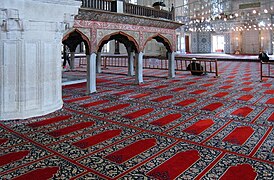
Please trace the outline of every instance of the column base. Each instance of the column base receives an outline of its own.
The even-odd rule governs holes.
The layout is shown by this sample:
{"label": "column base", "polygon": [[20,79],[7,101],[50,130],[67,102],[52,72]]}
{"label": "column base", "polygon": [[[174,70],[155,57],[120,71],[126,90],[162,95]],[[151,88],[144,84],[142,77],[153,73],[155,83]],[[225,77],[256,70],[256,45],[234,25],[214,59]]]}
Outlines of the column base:
{"label": "column base", "polygon": [[21,112],[13,113],[3,113],[0,118],[0,121],[11,120],[21,119],[25,119],[34,117],[41,116],[51,113],[55,112],[55,111],[59,110],[63,107],[63,103],[61,100],[61,102],[55,105],[56,106],[51,106],[42,110],[41,109],[34,111],[36,110],[30,110],[26,111],[19,113]]}

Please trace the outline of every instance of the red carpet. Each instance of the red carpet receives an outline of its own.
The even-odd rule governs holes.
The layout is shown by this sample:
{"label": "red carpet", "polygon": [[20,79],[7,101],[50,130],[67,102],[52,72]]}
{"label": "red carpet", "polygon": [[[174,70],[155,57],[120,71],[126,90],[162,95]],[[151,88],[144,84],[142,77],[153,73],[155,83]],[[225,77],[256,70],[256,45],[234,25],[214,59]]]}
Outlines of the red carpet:
{"label": "red carpet", "polygon": [[239,98],[236,100],[248,101],[254,97],[251,95],[244,95]]}
{"label": "red carpet", "polygon": [[168,85],[162,85],[154,87],[154,89],[162,89],[168,87]]}
{"label": "red carpet", "polygon": [[211,83],[207,84],[203,84],[202,86],[207,87],[209,87],[213,85],[214,84],[209,84]]}
{"label": "red carpet", "polygon": [[150,95],[152,93],[141,93],[143,94],[139,94],[132,96],[129,97],[132,98],[136,99],[145,97]]}
{"label": "red carpet", "polygon": [[166,116],[165,116],[150,123],[151,124],[157,126],[164,126],[180,118],[181,116],[181,114],[171,114]]}
{"label": "red carpet", "polygon": [[200,120],[189,127],[183,130],[185,132],[191,134],[198,135],[210,127],[214,124],[214,121],[211,119],[203,119],[205,120]]}
{"label": "red carpet", "polygon": [[109,100],[98,100],[100,101],[94,101],[96,102],[87,103],[80,106],[87,108],[90,107],[95,106],[109,102]]}
{"label": "red carpet", "polygon": [[134,90],[125,90],[127,91],[123,91],[113,94],[118,96],[128,94],[132,92],[134,92]]}
{"label": "red carpet", "polygon": [[151,101],[157,102],[161,102],[172,98],[174,97],[171,95],[167,95],[169,96],[162,96],[152,100]]}
{"label": "red carpet", "polygon": [[5,143],[10,140],[8,139],[4,139],[0,138],[0,145]]}
{"label": "red carpet", "polygon": [[62,96],[63,100],[64,99],[72,96],[70,95],[65,95],[67,96]]}
{"label": "red carpet", "polygon": [[63,88],[68,89],[82,88],[84,88],[86,86],[86,82],[82,83],[80,83],[68,85],[63,86]]}
{"label": "red carpet", "polygon": [[226,84],[233,83],[235,81],[233,80],[229,80],[225,81]]}
{"label": "red carpet", "polygon": [[213,111],[223,106],[223,104],[219,102],[215,103],[213,103],[206,106],[201,109],[201,110],[212,111]]}
{"label": "red carpet", "polygon": [[56,174],[59,169],[59,167],[46,167],[46,168],[34,170],[29,172],[29,173],[22,175],[16,178],[13,179],[18,180],[37,180],[38,176],[39,178],[39,180],[47,180],[53,178],[54,174]]}
{"label": "red carpet", "polygon": [[113,107],[105,108],[98,111],[102,112],[107,113],[119,110],[130,106],[130,104],[118,104],[120,105],[111,106]]}
{"label": "red carpet", "polygon": [[198,90],[194,91],[189,93],[190,94],[201,94],[207,91],[208,90]]}
{"label": "red carpet", "polygon": [[250,164],[238,164],[238,165],[230,167],[227,171],[221,178],[221,180],[231,180],[235,179],[244,180],[252,180],[256,179],[257,175],[257,174],[253,168]]}
{"label": "red carpet", "polygon": [[197,82],[190,81],[192,82],[188,82],[183,85],[192,85],[196,83]]}
{"label": "red carpet", "polygon": [[68,116],[59,116],[51,118],[36,122],[28,124],[27,126],[31,127],[33,128],[47,125],[58,122],[69,119],[70,117],[71,119],[71,115],[66,115]]}
{"label": "red carpet", "polygon": [[179,88],[175,88],[170,91],[179,92],[186,89],[186,87],[177,87]]}
{"label": "red carpet", "polygon": [[[23,119],[0,121],[0,179],[130,179],[273,179],[274,155],[273,140],[274,134],[274,113],[273,78],[264,78],[260,83],[260,64],[256,62],[218,61],[219,77],[211,73],[201,76],[192,76],[190,72],[176,71],[176,77],[172,79],[167,79],[168,70],[144,69],[143,73],[144,85],[135,85],[135,77],[127,76],[128,68],[109,67],[96,74],[97,83],[96,88],[97,92],[86,96],[86,83],[75,84],[63,87],[64,106],[60,109],[47,115]],[[80,76],[86,78],[85,68],[79,71],[62,72],[74,78]]]}
{"label": "red carpet", "polygon": [[195,100],[197,99],[189,99],[182,101],[176,104],[178,106],[187,106],[197,101]]}
{"label": "red carpet", "polygon": [[268,83],[262,84],[263,87],[267,87],[268,88],[272,86],[272,84]]}
{"label": "red carpet", "polygon": [[226,85],[228,86],[223,86],[219,88],[221,89],[229,89],[233,87],[234,86]]}
{"label": "red carpet", "polygon": [[101,83],[108,82],[110,81],[106,79],[101,79],[97,78],[96,81],[97,83]]}
{"label": "red carpet", "polygon": [[146,108],[148,109],[144,109],[137,111],[134,112],[123,116],[124,118],[133,119],[134,119],[149,113],[155,110],[152,108]]}
{"label": "red carpet", "polygon": [[267,100],[266,104],[270,104],[274,105],[274,98],[269,98],[271,99]]}
{"label": "red carpet", "polygon": [[251,82],[243,82],[243,85],[251,85],[253,83]]}
{"label": "red carpet", "polygon": [[192,165],[200,158],[199,156],[199,152],[195,150],[188,150],[190,151],[182,152],[181,152],[177,154],[155,169],[148,173],[148,175],[154,178],[162,180],[169,180],[174,179]]}
{"label": "red carpet", "polygon": [[134,143],[107,156],[105,158],[116,163],[120,164],[143,152],[151,148],[157,144],[156,140],[154,139],[144,139],[146,140],[141,140]]}
{"label": "red carpet", "polygon": [[266,94],[274,94],[274,90],[267,90],[263,93]]}
{"label": "red carpet", "polygon": [[11,162],[20,160],[26,157],[30,152],[28,151],[20,151],[18,152],[14,152],[1,156],[0,157],[0,166],[4,166],[3,165],[11,163]]}
{"label": "red carpet", "polygon": [[249,107],[244,107],[240,108],[234,111],[232,114],[233,115],[244,117],[245,117],[253,111],[253,109]]}
{"label": "red carpet", "polygon": [[87,96],[85,97],[81,97],[68,100],[64,100],[65,103],[71,103],[83,100],[89,99],[90,97],[91,96]]}
{"label": "red carpet", "polygon": [[238,127],[231,132],[224,140],[226,142],[233,143],[231,144],[243,145],[246,141],[252,134],[254,131],[255,130],[248,126],[244,126],[246,127]]}
{"label": "red carpet", "polygon": [[82,149],[84,149],[97,144],[99,143],[115,137],[120,135],[122,132],[122,130],[108,130],[110,131],[106,131],[96,135],[90,137],[74,143],[72,144]]}
{"label": "red carpet", "polygon": [[70,126],[69,126],[65,128],[53,131],[48,133],[50,135],[56,138],[57,137],[65,135],[75,131],[80,130],[91,126],[95,123],[93,122],[85,122],[77,124]]}
{"label": "red carpet", "polygon": [[215,97],[219,97],[220,98],[228,95],[230,93],[226,92],[220,92],[212,96]]}
{"label": "red carpet", "polygon": [[240,90],[248,92],[253,90],[253,88],[243,88]]}
{"label": "red carpet", "polygon": [[267,121],[274,122],[274,112],[268,117]]}

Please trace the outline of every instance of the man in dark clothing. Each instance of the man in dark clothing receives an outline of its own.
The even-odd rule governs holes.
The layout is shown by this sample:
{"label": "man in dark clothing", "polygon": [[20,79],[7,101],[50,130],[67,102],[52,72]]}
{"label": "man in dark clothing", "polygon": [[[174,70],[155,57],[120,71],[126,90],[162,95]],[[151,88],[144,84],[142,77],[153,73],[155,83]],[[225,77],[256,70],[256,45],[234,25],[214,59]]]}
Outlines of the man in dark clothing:
{"label": "man in dark clothing", "polygon": [[69,48],[64,46],[64,49],[63,54],[64,52],[63,57],[64,61],[63,62],[63,68],[66,68],[66,65],[67,61],[70,67],[70,65],[69,50]]}
{"label": "man in dark clothing", "polygon": [[200,75],[204,74],[203,69],[203,65],[202,67],[200,63],[193,62],[189,64],[187,68],[187,70],[191,71],[191,74],[194,75]]}
{"label": "man in dark clothing", "polygon": [[262,61],[269,61],[269,57],[268,56],[265,52],[261,51],[260,50],[259,59]]}

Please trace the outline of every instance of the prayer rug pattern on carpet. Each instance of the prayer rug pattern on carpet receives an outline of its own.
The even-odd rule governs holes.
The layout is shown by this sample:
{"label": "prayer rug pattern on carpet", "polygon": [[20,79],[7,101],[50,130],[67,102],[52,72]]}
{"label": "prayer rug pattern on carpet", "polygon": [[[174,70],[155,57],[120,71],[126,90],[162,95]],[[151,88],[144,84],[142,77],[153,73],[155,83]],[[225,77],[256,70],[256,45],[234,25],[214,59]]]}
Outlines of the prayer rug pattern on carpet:
{"label": "prayer rug pattern on carpet", "polygon": [[[166,179],[233,179],[237,178],[264,179],[274,179],[274,103],[273,94],[274,80],[265,78],[260,83],[259,64],[255,62],[229,62],[223,61],[219,63],[220,77],[216,78],[210,74],[203,76],[193,76],[188,72],[176,72],[176,79],[165,79],[169,75],[167,70],[144,69],[144,83],[140,85],[134,85],[135,78],[127,76],[127,68],[114,68],[104,69],[102,74],[97,74],[97,93],[86,95],[86,83],[63,86],[63,95],[64,105],[62,109],[44,116],[8,121],[0,121],[0,179],[30,179],[34,177],[41,179]],[[85,72],[72,71],[67,74],[85,76]]]}

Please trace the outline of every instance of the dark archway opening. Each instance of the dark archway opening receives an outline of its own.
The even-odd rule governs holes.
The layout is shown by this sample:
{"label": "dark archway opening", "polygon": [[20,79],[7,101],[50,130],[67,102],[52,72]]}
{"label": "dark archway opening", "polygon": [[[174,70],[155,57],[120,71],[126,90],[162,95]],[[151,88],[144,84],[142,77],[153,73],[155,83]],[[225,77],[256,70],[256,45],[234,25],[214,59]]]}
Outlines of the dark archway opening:
{"label": "dark archway opening", "polygon": [[[129,60],[131,56],[135,56],[135,54],[139,52],[139,48],[137,43],[134,38],[122,32],[118,32],[106,36],[102,39],[98,45],[98,49],[97,52],[101,54],[102,62],[102,71],[100,72],[107,73],[117,74],[128,75],[133,76],[134,74],[133,67],[134,69],[133,64],[135,63],[133,59]],[[112,52],[108,54],[102,54],[105,45],[112,41],[117,42],[124,45],[126,50],[126,52],[119,54],[115,53],[115,51]],[[121,72],[121,67],[125,67],[123,69]],[[115,68],[115,67],[119,67],[120,68]]]}
{"label": "dark archway opening", "polygon": [[87,59],[86,60],[87,55],[90,55],[90,43],[87,37],[78,30],[76,29],[66,35],[65,35],[62,41],[63,47],[63,61],[62,63],[63,67],[62,80],[63,84],[68,84],[72,83],[72,84],[80,81],[86,81],[86,75],[79,76],[78,74],[77,77],[73,71],[80,66],[82,60],[86,65]]}
{"label": "dark archway opening", "polygon": [[168,70],[170,65],[169,61],[171,58],[172,48],[170,43],[168,39],[167,39],[163,36],[159,34],[158,34],[147,39],[147,40],[144,46],[144,48],[143,69],[159,69],[156,71],[144,71],[144,77],[161,77],[166,78],[168,74]]}

